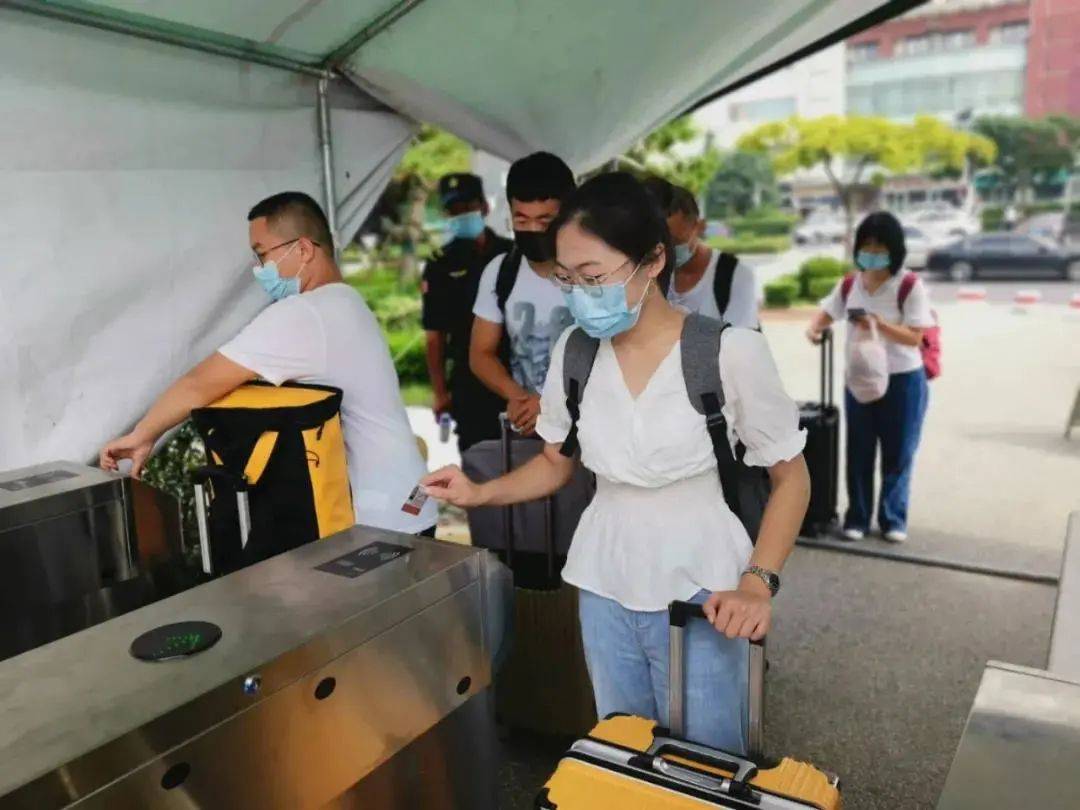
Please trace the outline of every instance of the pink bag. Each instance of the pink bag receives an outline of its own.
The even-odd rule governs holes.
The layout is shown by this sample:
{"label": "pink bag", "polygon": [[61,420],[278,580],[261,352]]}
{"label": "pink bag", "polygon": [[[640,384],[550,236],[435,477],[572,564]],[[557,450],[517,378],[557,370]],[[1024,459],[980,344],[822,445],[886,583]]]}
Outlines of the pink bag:
{"label": "pink bag", "polygon": [[[941,328],[938,322],[938,316],[936,310],[931,310],[935,322],[934,326],[924,328],[922,341],[920,349],[928,381],[941,376],[941,355],[942,351],[941,338]],[[900,287],[898,291],[898,305],[902,315],[904,304],[912,290],[917,280],[917,276],[909,271],[901,280]],[[847,274],[843,280],[841,287],[842,302],[846,303],[856,278],[855,274]]]}

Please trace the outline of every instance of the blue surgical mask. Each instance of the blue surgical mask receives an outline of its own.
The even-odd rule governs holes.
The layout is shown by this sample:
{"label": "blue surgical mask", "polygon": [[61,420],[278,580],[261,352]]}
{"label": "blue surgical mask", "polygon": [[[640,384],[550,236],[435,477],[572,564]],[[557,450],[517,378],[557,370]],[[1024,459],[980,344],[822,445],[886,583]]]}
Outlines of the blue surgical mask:
{"label": "blue surgical mask", "polygon": [[889,254],[875,253],[864,251],[859,251],[856,255],[856,266],[861,270],[868,271],[888,269],[890,266],[890,258]]}
{"label": "blue surgical mask", "polygon": [[626,295],[626,286],[640,268],[639,264],[627,280],[619,284],[608,285],[588,290],[579,286],[574,286],[563,293],[568,307],[576,323],[591,337],[599,339],[611,338],[632,328],[638,320],[648,286],[637,304],[633,308],[629,306]]}
{"label": "blue surgical mask", "polygon": [[[276,260],[262,265],[257,265],[252,268],[253,275],[266,292],[275,302],[300,293],[300,275],[303,269],[294,278],[281,278]],[[291,248],[282,258],[286,257],[292,252]]]}
{"label": "blue surgical mask", "polygon": [[689,243],[682,243],[674,245],[674,259],[676,268],[683,266],[690,261],[694,254],[694,252]]}
{"label": "blue surgical mask", "polygon": [[459,239],[475,240],[483,233],[485,226],[484,218],[479,211],[473,211],[447,219],[446,227],[451,239]]}

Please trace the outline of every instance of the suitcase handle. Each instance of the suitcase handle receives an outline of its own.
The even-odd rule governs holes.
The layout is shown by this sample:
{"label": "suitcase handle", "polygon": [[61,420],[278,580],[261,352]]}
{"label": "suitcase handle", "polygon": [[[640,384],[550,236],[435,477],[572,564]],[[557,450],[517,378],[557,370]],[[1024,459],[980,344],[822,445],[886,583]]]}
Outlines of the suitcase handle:
{"label": "suitcase handle", "polygon": [[[684,697],[685,683],[684,658],[685,651],[684,638],[685,625],[689,619],[707,620],[702,605],[684,601],[672,601],[669,606],[669,729],[672,735],[680,738],[686,736]],[[761,756],[763,749],[764,665],[765,639],[758,641],[751,640],[749,644],[748,673],[748,752],[751,757]]]}
{"label": "suitcase handle", "polygon": [[[555,581],[555,552],[553,496],[549,496],[544,499],[544,531],[546,546],[548,581]],[[499,413],[501,447],[503,460],[503,475],[509,474],[512,470],[512,429],[507,412]],[[513,570],[514,544],[513,505],[504,505],[503,510],[503,523],[506,534],[507,565]]]}
{"label": "suitcase handle", "polygon": [[833,332],[831,328],[827,328],[822,331],[820,343],[822,353],[820,371],[820,400],[823,409],[834,407],[834,364],[833,341]]}
{"label": "suitcase handle", "polygon": [[[756,775],[758,769],[755,763],[723,751],[689,742],[664,736],[656,736],[646,753],[667,765],[672,765],[659,758],[666,754],[679,756],[703,765],[714,767],[731,772],[735,782],[746,783]],[[656,769],[666,775],[671,775],[657,763]],[[692,774],[694,772],[679,768],[679,771]],[[711,779],[719,779],[719,777],[707,777]],[[680,777],[688,781],[687,777]]]}

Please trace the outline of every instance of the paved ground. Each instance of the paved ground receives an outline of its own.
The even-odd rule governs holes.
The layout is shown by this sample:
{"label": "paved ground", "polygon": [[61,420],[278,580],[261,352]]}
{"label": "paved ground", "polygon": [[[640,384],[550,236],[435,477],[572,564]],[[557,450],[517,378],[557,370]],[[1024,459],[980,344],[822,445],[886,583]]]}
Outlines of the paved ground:
{"label": "paved ground", "polygon": [[[769,755],[783,754],[809,760],[842,776],[846,810],[922,810],[933,806],[941,789],[986,661],[992,659],[1044,667],[1055,590],[1051,587],[798,548],[788,566],[785,587],[777,601],[777,623],[770,640],[765,737]],[[516,734],[504,743],[505,761],[500,773],[503,810],[527,810],[568,741]]]}

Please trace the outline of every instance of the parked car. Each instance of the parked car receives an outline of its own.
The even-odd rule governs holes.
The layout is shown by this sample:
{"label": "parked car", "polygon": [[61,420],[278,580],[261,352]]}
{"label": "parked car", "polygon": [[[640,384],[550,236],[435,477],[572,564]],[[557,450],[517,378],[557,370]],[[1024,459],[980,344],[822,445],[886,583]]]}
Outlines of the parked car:
{"label": "parked car", "polygon": [[846,234],[846,223],[843,213],[824,208],[820,208],[811,212],[806,218],[793,232],[793,238],[796,244],[815,244],[823,242],[842,242]]}
{"label": "parked car", "polygon": [[903,230],[907,252],[906,265],[909,269],[920,270],[926,267],[928,256],[934,244],[928,235],[919,228],[911,226],[904,226]]}
{"label": "parked car", "polygon": [[1015,233],[987,233],[966,238],[930,252],[927,262],[927,269],[946,273],[951,280],[958,282],[968,281],[978,276],[1001,275],[1053,275],[1080,283],[1080,250],[1065,248],[1054,242],[1041,237]]}
{"label": "parked car", "polygon": [[975,217],[948,203],[935,201],[913,209],[900,216],[903,224],[918,228],[924,231],[932,241],[964,237],[978,233],[981,229],[981,222]]}

